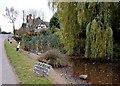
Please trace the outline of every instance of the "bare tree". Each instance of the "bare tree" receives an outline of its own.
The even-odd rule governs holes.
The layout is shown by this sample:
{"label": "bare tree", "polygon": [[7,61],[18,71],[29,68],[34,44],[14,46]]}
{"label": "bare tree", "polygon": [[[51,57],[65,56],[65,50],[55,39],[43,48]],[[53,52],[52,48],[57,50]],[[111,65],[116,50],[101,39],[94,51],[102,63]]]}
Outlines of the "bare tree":
{"label": "bare tree", "polygon": [[48,0],[48,5],[49,9],[51,9],[54,15],[55,13],[56,12],[58,8],[56,0]]}
{"label": "bare tree", "polygon": [[38,16],[42,19],[40,20],[45,20],[46,18],[44,11],[40,10],[38,14]]}
{"label": "bare tree", "polygon": [[5,17],[9,19],[11,21],[9,22],[13,24],[13,32],[15,37],[15,24],[14,24],[18,16],[18,12],[12,7],[10,9],[6,7],[5,11],[6,13],[2,15]]}

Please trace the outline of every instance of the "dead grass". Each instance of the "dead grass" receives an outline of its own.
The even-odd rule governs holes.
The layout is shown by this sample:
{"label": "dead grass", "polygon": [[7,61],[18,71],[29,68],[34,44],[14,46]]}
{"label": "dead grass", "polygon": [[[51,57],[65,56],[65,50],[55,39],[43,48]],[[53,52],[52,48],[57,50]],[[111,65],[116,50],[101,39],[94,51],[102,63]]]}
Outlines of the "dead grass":
{"label": "dead grass", "polygon": [[45,53],[41,54],[39,58],[38,57],[38,61],[41,61],[49,64],[53,66],[54,67],[58,67],[56,68],[60,67],[64,67],[69,66],[69,61],[66,57],[66,56],[60,53],[61,52],[56,49],[51,49],[53,50],[50,50]]}

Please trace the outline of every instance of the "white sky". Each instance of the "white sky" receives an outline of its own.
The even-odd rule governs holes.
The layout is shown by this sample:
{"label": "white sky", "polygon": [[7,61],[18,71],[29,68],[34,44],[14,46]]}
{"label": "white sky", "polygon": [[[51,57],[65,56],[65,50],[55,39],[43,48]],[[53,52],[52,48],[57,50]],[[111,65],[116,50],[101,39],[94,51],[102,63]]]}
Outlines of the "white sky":
{"label": "white sky", "polygon": [[22,11],[25,10],[26,12],[30,9],[34,9],[39,11],[40,10],[44,11],[46,18],[46,19],[44,20],[49,21],[53,14],[51,10],[49,9],[48,5],[48,1],[46,0],[0,0],[0,26],[3,32],[4,31],[10,32],[11,31],[12,32],[13,31],[12,26],[12,24],[8,22],[11,22],[3,16],[1,15],[5,13],[5,9],[6,7],[11,8],[9,7],[14,7],[16,11],[17,10],[19,13],[19,15],[15,23],[15,28],[18,29],[19,29],[19,28],[21,25],[23,21],[22,20],[22,14],[23,16]]}

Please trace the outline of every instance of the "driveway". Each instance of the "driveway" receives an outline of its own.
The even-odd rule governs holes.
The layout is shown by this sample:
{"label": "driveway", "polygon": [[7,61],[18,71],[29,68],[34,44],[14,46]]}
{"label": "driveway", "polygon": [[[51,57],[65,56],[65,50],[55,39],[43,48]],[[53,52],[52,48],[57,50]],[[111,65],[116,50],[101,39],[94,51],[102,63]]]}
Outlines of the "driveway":
{"label": "driveway", "polygon": [[0,85],[3,84],[17,84],[18,82],[16,76],[16,75],[12,69],[12,68],[7,57],[4,47],[4,40],[12,35],[5,34],[7,35],[1,34],[0,35]]}

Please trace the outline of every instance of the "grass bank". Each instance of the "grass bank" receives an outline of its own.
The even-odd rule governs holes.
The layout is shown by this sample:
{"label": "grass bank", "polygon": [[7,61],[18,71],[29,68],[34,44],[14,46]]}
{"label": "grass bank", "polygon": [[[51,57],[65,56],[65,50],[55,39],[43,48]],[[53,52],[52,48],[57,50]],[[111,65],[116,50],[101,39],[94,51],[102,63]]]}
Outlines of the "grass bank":
{"label": "grass bank", "polygon": [[24,52],[17,52],[16,49],[16,45],[17,45],[16,41],[13,41],[13,42],[11,45],[7,40],[6,38],[5,42],[4,46],[5,45],[6,52],[8,56],[8,58],[10,61],[10,62],[14,68],[16,73],[17,74],[20,81],[20,84],[52,84],[51,80],[50,82],[50,78],[49,76],[45,77],[41,77],[37,74],[32,71],[34,66],[35,61],[29,57],[28,56],[26,52],[24,55]]}

